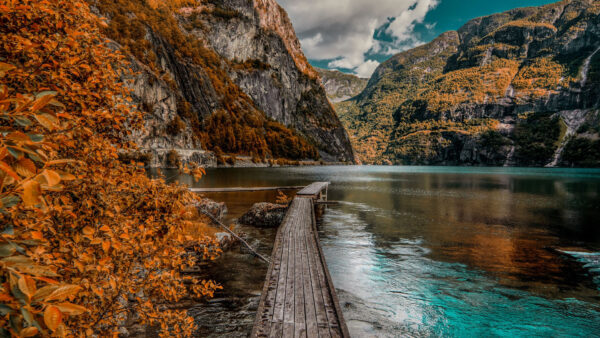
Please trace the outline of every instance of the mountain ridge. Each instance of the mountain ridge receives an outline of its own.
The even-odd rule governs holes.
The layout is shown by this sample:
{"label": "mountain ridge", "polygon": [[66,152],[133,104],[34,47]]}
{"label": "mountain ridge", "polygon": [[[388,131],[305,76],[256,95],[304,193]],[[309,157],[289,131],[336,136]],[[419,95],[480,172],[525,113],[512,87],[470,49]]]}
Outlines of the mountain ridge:
{"label": "mountain ridge", "polygon": [[366,86],[369,79],[361,78],[355,75],[342,72],[338,70],[332,70],[317,68],[317,72],[319,73],[323,85],[331,102],[335,103],[347,100],[359,94]]}
{"label": "mountain ridge", "polygon": [[[600,162],[597,139],[599,96],[598,87],[600,35],[599,19],[600,5],[596,1],[570,0],[539,7],[520,8],[471,20],[458,30],[444,33],[430,43],[396,55],[380,65],[363,92],[350,101],[335,104],[340,118],[348,129],[360,159],[367,163],[411,164],[517,165],[597,166]],[[554,131],[552,135],[542,135],[537,128],[545,124]],[[583,148],[589,150],[587,157],[582,154]]]}

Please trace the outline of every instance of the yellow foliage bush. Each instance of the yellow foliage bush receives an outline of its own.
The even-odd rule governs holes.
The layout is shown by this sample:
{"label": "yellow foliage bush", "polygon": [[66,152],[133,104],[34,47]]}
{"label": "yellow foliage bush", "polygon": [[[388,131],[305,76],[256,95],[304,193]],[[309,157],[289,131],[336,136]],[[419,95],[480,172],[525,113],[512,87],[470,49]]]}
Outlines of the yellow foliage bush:
{"label": "yellow foliage bush", "polygon": [[513,86],[519,95],[529,95],[535,98],[545,96],[556,90],[561,83],[566,80],[564,76],[565,70],[563,66],[548,57],[541,57],[536,59],[522,67],[513,82]]}
{"label": "yellow foliage bush", "polygon": [[[190,336],[194,328],[193,319],[181,311],[168,310],[164,305],[186,296],[209,297],[220,287],[211,281],[192,280],[186,285],[180,270],[197,262],[195,257],[212,260],[219,252],[216,240],[203,233],[189,234],[186,229],[201,227],[199,218],[189,217],[197,198],[183,187],[149,179],[135,163],[125,165],[118,156],[120,150],[135,150],[135,145],[123,141],[131,129],[141,127],[141,116],[132,109],[123,83],[119,83],[124,57],[110,49],[98,29],[99,22],[83,0],[0,0],[0,236],[0,336],[116,336],[120,318],[137,314],[141,324],[162,327],[162,336]],[[192,256],[186,248],[192,243],[198,254]]]}

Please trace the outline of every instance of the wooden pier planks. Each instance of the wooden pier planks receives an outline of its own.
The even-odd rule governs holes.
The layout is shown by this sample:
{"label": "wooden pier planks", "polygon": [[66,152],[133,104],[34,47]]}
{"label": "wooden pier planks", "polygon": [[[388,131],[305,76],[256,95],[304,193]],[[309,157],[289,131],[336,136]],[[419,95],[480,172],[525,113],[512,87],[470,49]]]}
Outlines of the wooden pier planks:
{"label": "wooden pier planks", "polygon": [[[271,261],[251,337],[349,337],[348,333],[318,240],[314,212],[313,193],[303,197],[295,197],[277,234]],[[322,190],[327,185],[321,184]]]}
{"label": "wooden pier planks", "polygon": [[297,194],[297,196],[302,196],[306,197],[310,196],[313,197],[319,195],[322,191],[327,189],[329,182],[315,182],[300,190]]}

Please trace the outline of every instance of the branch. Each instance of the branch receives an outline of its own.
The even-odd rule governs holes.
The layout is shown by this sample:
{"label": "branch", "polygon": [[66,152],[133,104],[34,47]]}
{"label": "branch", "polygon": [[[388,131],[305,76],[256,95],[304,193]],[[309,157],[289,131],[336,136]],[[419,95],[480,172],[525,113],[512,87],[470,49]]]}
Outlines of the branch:
{"label": "branch", "polygon": [[271,263],[269,259],[265,257],[256,251],[243,239],[236,234],[221,222],[218,220],[211,214],[204,210],[202,210],[198,208],[199,211],[205,215],[215,223],[224,229],[243,244],[257,257],[269,264]]}

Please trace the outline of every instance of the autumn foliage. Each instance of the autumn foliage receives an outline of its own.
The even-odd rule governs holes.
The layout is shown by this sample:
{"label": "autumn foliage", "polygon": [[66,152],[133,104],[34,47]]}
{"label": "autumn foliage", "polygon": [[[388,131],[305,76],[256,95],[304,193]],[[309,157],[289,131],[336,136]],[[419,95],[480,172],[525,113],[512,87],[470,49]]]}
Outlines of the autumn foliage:
{"label": "autumn foliage", "polygon": [[194,328],[193,320],[184,312],[169,310],[165,305],[186,297],[210,297],[219,286],[210,281],[185,280],[180,273],[181,269],[194,264],[197,259],[213,259],[219,251],[214,239],[192,229],[204,229],[195,208],[196,197],[180,186],[168,186],[161,180],[150,180],[135,163],[121,163],[118,154],[124,150],[135,150],[135,145],[123,141],[131,129],[141,127],[140,113],[134,113],[120,78],[124,57],[109,48],[99,32],[100,21],[82,0],[0,0],[0,328],[0,336],[113,336],[127,318],[137,317],[140,324],[162,328],[162,336],[189,336]]}

